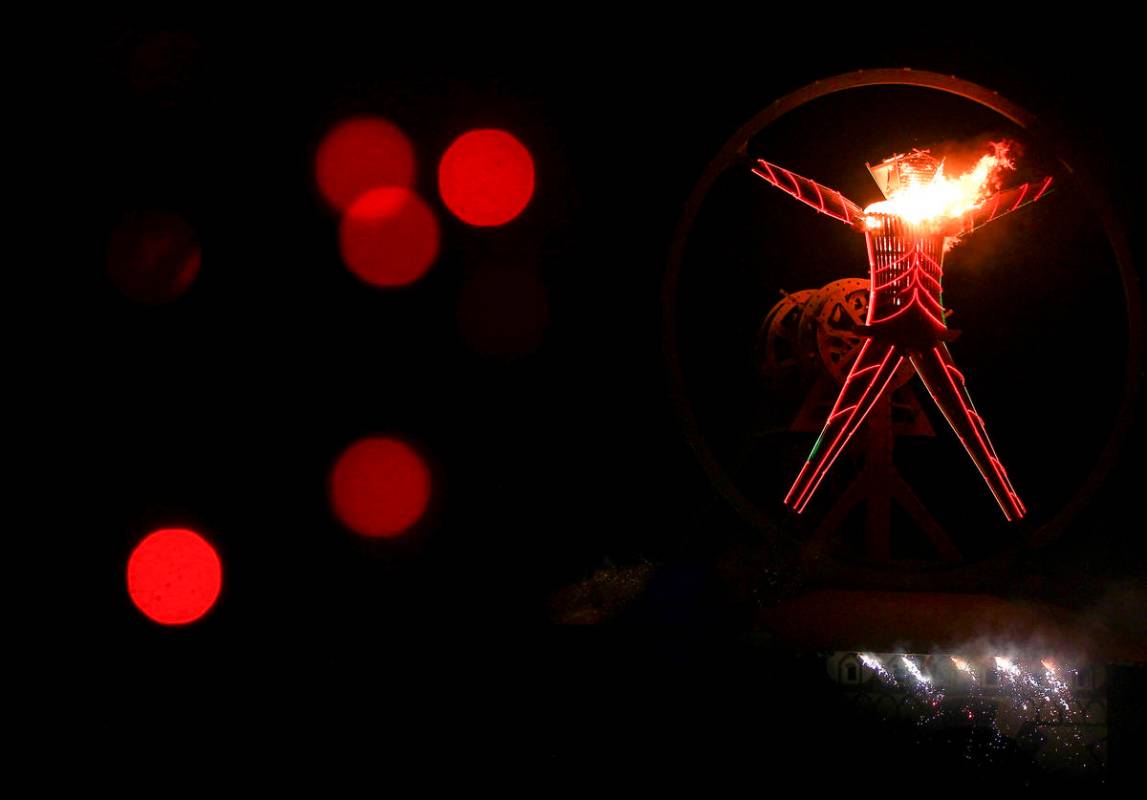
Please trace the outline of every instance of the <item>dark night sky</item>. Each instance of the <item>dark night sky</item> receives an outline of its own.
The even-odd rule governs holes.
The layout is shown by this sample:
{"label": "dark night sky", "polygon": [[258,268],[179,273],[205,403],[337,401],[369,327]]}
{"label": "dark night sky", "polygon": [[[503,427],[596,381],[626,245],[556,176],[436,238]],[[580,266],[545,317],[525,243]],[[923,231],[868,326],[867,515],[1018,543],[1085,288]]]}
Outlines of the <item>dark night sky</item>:
{"label": "dark night sky", "polygon": [[[79,201],[90,209],[90,247],[74,267],[79,328],[67,381],[84,399],[77,424],[94,436],[83,559],[95,647],[87,658],[100,680],[98,724],[117,734],[133,726],[114,713],[121,699],[164,696],[189,731],[207,730],[203,708],[235,710],[253,727],[369,729],[391,745],[432,740],[435,753],[484,736],[483,717],[517,727],[541,758],[689,752],[701,763],[765,752],[802,764],[798,742],[855,720],[824,698],[797,701],[777,686],[817,688],[817,664],[788,653],[761,664],[735,645],[745,614],[713,597],[710,563],[753,534],[711,487],[680,432],[662,349],[662,283],[674,226],[701,171],[735,129],[776,98],[812,80],[859,68],[908,66],[955,75],[993,88],[1036,114],[1065,138],[1129,222],[1141,170],[1127,164],[1139,137],[1125,110],[1142,73],[1129,47],[1080,47],[1087,36],[1065,31],[1015,47],[1013,34],[945,45],[875,49],[865,35],[800,46],[776,30],[730,36],[731,23],[659,36],[645,26],[604,26],[604,31],[488,35],[485,27],[431,35],[395,22],[335,30],[133,22],[90,32],[76,68],[85,116]],[[338,260],[335,219],[316,196],[311,168],[315,147],[333,121],[360,111],[385,115],[410,134],[420,164],[415,187],[431,200],[442,224],[442,253],[424,280],[402,291],[376,292],[353,280]],[[377,431],[402,432],[430,457],[435,489],[429,514],[411,536],[380,543],[361,542],[330,518],[324,484],[332,461],[351,439]],[[160,630],[136,613],[122,587],[123,563],[143,532],[183,524],[210,535],[224,558],[226,584],[210,617],[186,630]],[[537,191],[522,217],[498,230],[469,229],[443,209],[433,184],[437,157],[455,136],[474,127],[506,127],[530,147],[537,168]],[[107,236],[125,212],[150,208],[177,210],[198,230],[204,251],[203,271],[187,295],[168,305],[144,307],[121,298],[103,270]],[[1137,509],[1133,464],[1144,438],[1139,425],[1094,504],[1062,541],[1036,561],[1049,575],[1084,573],[1097,580],[1142,578],[1143,542],[1114,534]],[[483,357],[468,348],[457,319],[459,297],[476,273],[497,266],[526,270],[545,286],[549,319],[538,351],[514,358]],[[656,563],[662,577],[634,619],[674,625],[566,633],[547,624],[547,597],[606,564]],[[1074,293],[1060,289],[1023,318],[1075,324]],[[161,31],[178,31],[178,52],[141,60],[138,49]],[[981,370],[989,394],[1009,379],[998,364]],[[1110,355],[1075,352],[1098,372],[1118,366]],[[837,123],[863,129],[879,124],[877,110]],[[857,767],[878,750],[873,743],[841,762]],[[921,754],[921,765],[948,765],[940,748]],[[707,746],[690,747],[697,730],[719,731]],[[406,733],[378,724],[372,719],[402,719]],[[1143,236],[1129,225],[1140,264]],[[1073,340],[1060,329],[1046,338],[1060,344]],[[752,722],[750,739],[731,732]]]}

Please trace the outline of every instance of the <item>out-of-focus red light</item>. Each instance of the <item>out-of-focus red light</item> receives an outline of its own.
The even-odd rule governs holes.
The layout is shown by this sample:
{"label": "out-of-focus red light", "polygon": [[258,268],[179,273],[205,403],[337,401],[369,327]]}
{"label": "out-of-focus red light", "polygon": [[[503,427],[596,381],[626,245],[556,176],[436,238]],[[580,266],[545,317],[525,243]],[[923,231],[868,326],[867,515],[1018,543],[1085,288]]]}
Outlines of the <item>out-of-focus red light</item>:
{"label": "out-of-focus red light", "polygon": [[470,348],[483,355],[504,356],[518,356],[533,352],[540,346],[548,315],[548,305],[545,289],[540,280],[532,271],[524,268],[507,268],[495,267],[481,270],[474,274],[463,286],[458,305],[458,321],[460,330]]}
{"label": "out-of-focus red light", "polygon": [[375,537],[391,537],[406,531],[422,517],[428,505],[430,493],[430,472],[422,458],[407,443],[388,437],[372,437],[357,440],[341,454],[334,467],[331,478],[331,502],[335,514],[346,527],[361,535]]}
{"label": "out-of-focus red light", "polygon": [[172,301],[185,292],[198,274],[201,262],[201,252],[194,231],[179,215],[165,211],[148,211],[129,214],[115,228],[110,238],[107,254],[108,275],[121,292],[132,301],[152,304]]}
{"label": "out-of-focus red light", "polygon": [[413,181],[415,166],[414,152],[410,140],[397,126],[382,118],[365,116],[351,118],[338,124],[326,135],[317,151],[315,165],[317,183],[324,198],[337,210],[345,211],[364,193],[380,187],[410,187]]}
{"label": "out-of-focus red light", "polygon": [[511,221],[526,207],[534,192],[535,176],[533,160],[528,149],[510,133],[495,129],[480,129],[465,133],[453,142],[443,155],[439,167],[439,188],[444,203],[461,220],[475,226],[496,226]]}
{"label": "out-of-focus red light", "polygon": [[375,188],[360,196],[345,213],[340,226],[340,248],[345,265],[360,279],[375,286],[388,287],[406,285],[420,278],[434,262],[439,250],[439,225],[433,212],[420,197],[403,187]]}
{"label": "out-of-focus red light", "polygon": [[222,569],[220,560],[213,546],[197,533],[186,529],[161,529],[151,533],[140,542],[130,556],[127,569],[127,584],[130,597],[142,613],[155,622],[166,625],[184,625],[200,619],[216,603],[222,584]]}

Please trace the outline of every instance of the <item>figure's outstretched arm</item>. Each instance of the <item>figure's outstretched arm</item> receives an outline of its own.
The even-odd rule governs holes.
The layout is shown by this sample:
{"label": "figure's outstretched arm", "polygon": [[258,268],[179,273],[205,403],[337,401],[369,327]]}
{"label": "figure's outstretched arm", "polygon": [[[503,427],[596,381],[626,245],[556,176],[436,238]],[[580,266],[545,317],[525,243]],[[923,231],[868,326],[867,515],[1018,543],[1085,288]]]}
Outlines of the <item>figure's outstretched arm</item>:
{"label": "figure's outstretched arm", "polygon": [[763,159],[756,159],[751,171],[788,194],[814,208],[820,212],[849,225],[862,232],[865,230],[863,209],[836,190],[822,185]]}
{"label": "figure's outstretched arm", "polygon": [[1002,191],[988,198],[975,209],[962,217],[961,234],[969,233],[998,218],[1019,208],[1042,198],[1050,191],[1053,179],[1050,175],[1042,179],[1018,185]]}

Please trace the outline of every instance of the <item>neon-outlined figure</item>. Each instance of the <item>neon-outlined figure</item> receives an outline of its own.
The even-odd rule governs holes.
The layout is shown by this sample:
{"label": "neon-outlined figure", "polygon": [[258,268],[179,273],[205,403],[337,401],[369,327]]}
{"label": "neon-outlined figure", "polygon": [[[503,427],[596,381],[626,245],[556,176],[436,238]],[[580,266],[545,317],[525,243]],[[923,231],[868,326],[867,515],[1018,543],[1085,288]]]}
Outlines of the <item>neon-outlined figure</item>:
{"label": "neon-outlined figure", "polygon": [[[1051,187],[1052,177],[1002,190],[955,216],[940,216],[914,221],[876,204],[865,210],[836,191],[762,159],[756,159],[752,172],[798,200],[865,234],[870,270],[869,302],[866,323],[859,331],[866,337],[824,427],[783,502],[802,513],[830,468],[887,387],[906,357],[910,362],[978,468],[1008,521],[1021,519],[1027,512],[1009,479],[966,389],[964,375],[955,365],[946,343],[955,337],[948,328],[942,300],[942,266],[946,238],[966,235],[995,219],[1043,197]],[[900,191],[928,184],[942,171],[942,162],[925,151],[893,156],[869,170],[888,200]]]}

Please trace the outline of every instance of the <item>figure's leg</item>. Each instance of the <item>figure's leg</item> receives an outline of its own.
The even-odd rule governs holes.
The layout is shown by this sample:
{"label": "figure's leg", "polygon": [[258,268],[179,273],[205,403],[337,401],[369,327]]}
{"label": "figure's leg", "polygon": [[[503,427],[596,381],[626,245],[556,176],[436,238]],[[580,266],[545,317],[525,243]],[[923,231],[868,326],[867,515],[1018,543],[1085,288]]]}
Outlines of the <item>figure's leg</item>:
{"label": "figure's leg", "polygon": [[942,344],[927,351],[912,354],[911,361],[934,399],[979,469],[1008,521],[1024,517],[1026,509],[1016,493],[989,439],[982,419],[976,410],[966,389],[963,374],[956,368],[947,346]]}
{"label": "figure's leg", "polygon": [[892,345],[877,342],[870,338],[865,340],[843,386],[831,413],[809,456],[783,502],[802,513],[826,473],[880,396],[904,359]]}

